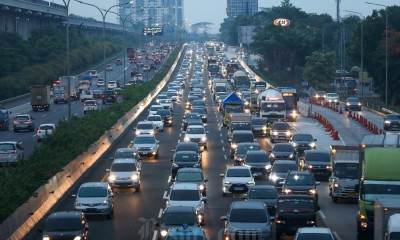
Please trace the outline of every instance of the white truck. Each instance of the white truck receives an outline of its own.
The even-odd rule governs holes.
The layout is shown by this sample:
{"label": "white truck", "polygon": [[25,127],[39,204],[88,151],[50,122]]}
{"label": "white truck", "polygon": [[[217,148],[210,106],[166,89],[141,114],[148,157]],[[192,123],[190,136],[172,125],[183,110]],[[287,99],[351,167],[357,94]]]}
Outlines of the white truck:
{"label": "white truck", "polygon": [[332,174],[329,179],[329,193],[334,203],[337,203],[339,198],[356,199],[358,198],[358,193],[355,188],[359,181],[359,146],[354,146],[331,145],[331,158]]}
{"label": "white truck", "polygon": [[251,113],[230,113],[229,116],[230,119],[228,127],[228,138],[230,138],[231,137],[234,130],[251,130],[251,121],[252,117]]}
{"label": "white truck", "polygon": [[[376,198],[374,204],[374,240],[378,240],[399,239],[400,233],[400,226],[398,225],[400,220],[400,199],[388,198]],[[395,225],[397,221],[397,228]],[[390,218],[395,215],[396,217]],[[389,223],[390,220],[390,225]]]}
{"label": "white truck", "polygon": [[277,89],[271,88],[268,89],[260,93],[257,98],[257,103],[259,112],[259,116],[267,118],[269,123],[273,123],[275,121],[280,120],[284,121],[286,117],[286,113],[285,102],[281,94]]}
{"label": "white truck", "polygon": [[68,96],[67,89],[67,85],[58,85],[53,87],[53,100],[55,104],[62,103],[68,103]]}
{"label": "white truck", "polygon": [[212,84],[211,91],[212,89],[213,98],[215,101],[216,93],[221,92],[227,92],[228,88],[228,81],[226,79],[222,79],[216,78],[212,80]]}

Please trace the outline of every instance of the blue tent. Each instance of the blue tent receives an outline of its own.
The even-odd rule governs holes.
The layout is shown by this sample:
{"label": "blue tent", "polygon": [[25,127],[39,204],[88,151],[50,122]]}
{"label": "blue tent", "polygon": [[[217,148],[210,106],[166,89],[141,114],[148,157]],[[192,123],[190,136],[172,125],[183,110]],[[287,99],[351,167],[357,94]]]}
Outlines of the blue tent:
{"label": "blue tent", "polygon": [[84,75],[82,78],[82,80],[92,80],[92,76],[90,75]]}
{"label": "blue tent", "polygon": [[235,92],[233,92],[227,96],[222,102],[222,105],[224,109],[226,105],[228,103],[242,103],[243,105],[243,101],[240,97],[239,98]]}

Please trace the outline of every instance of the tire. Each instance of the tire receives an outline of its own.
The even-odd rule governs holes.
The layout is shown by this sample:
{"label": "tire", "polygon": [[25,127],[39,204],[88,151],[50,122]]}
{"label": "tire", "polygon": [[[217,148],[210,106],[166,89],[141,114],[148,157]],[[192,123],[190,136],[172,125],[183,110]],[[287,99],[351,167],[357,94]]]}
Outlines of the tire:
{"label": "tire", "polygon": [[109,219],[109,221],[112,217],[112,213],[111,213],[107,215],[107,219]]}
{"label": "tire", "polygon": [[338,197],[332,197],[332,199],[333,203],[337,203],[338,201]]}
{"label": "tire", "polygon": [[222,195],[222,196],[226,197],[224,196],[227,196],[227,194],[223,192]]}
{"label": "tire", "polygon": [[135,188],[135,190],[136,192],[140,192],[141,191],[140,186],[139,184],[139,186]]}
{"label": "tire", "polygon": [[16,133],[19,131],[19,130],[15,128],[13,129],[15,134]]}
{"label": "tire", "polygon": [[273,139],[271,139],[271,143],[275,143],[275,140]]}
{"label": "tire", "polygon": [[159,159],[159,154],[158,152],[155,156],[155,159]]}

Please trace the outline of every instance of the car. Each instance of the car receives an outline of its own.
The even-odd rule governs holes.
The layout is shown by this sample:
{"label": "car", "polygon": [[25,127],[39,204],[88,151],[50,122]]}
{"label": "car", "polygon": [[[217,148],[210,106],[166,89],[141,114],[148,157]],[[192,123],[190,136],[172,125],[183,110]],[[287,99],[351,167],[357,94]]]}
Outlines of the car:
{"label": "car", "polygon": [[230,144],[230,156],[233,160],[234,157],[234,154],[237,147],[237,144],[243,142],[254,142],[256,141],[254,138],[252,131],[248,130],[237,130],[233,131],[231,138],[227,139]]}
{"label": "car", "polygon": [[106,169],[108,173],[109,171],[108,182],[112,190],[116,188],[134,188],[136,192],[140,192],[140,176],[141,170],[140,165],[136,159],[132,158],[118,158],[113,161],[110,169]]}
{"label": "car", "polygon": [[90,70],[89,73],[90,76],[96,78],[98,77],[98,73],[97,70]]}
{"label": "car", "polygon": [[0,144],[0,165],[5,164],[16,164],[22,162],[24,159],[24,147],[22,147],[22,142],[12,141],[1,141]]}
{"label": "car", "polygon": [[394,130],[400,130],[400,114],[388,114],[384,120],[383,127],[385,131]]}
{"label": "car", "polygon": [[314,99],[318,101],[325,101],[327,96],[325,91],[316,91],[315,96],[314,94]]}
{"label": "car", "polygon": [[85,240],[89,239],[89,225],[82,211],[58,211],[50,214],[45,221],[43,229],[38,229],[42,234],[41,239],[45,240],[58,239],[68,239],[72,240],[79,239]]}
{"label": "car", "polygon": [[172,127],[173,125],[173,119],[171,110],[167,109],[162,108],[164,109],[159,109],[157,110],[155,115],[159,115],[163,118],[164,126],[164,127],[167,126]]}
{"label": "car", "polygon": [[107,86],[108,90],[112,90],[118,87],[117,84],[117,82],[115,81],[108,81],[108,82]]}
{"label": "car", "polygon": [[256,118],[252,118],[251,123],[251,129],[253,133],[254,136],[267,136],[268,132],[268,122],[267,118],[257,117]]}
{"label": "car", "polygon": [[147,121],[152,123],[154,127],[154,130],[162,132],[164,131],[164,123],[162,117],[159,115],[149,115],[146,120]]}
{"label": "car", "polygon": [[223,216],[219,219],[225,222],[224,235],[223,239],[272,239],[271,220],[267,208],[264,203],[255,201],[236,201],[231,203],[229,211],[226,216]]}
{"label": "car", "polygon": [[104,104],[112,104],[117,102],[118,97],[118,93],[116,91],[112,90],[107,90],[106,92],[105,90],[103,101]]}
{"label": "car", "polygon": [[269,185],[257,185],[250,188],[246,196],[242,197],[247,201],[253,201],[260,202],[264,203],[267,207],[269,215],[273,220],[275,217],[275,213],[277,202],[278,193],[277,189],[273,186]]}
{"label": "car", "polygon": [[49,136],[54,132],[56,128],[56,124],[50,123],[46,123],[44,124],[40,124],[38,129],[36,130],[36,134],[34,135],[37,139],[38,142],[43,141],[43,139],[45,139]]}
{"label": "car", "polygon": [[206,105],[205,101],[201,100],[194,100],[192,103],[192,108],[201,108],[206,109]]}
{"label": "car", "polygon": [[203,146],[205,150],[206,148],[207,150],[207,136],[206,136],[208,133],[203,126],[194,125],[192,126],[188,126],[184,132],[184,141],[187,142],[196,142],[199,146],[199,147]]}
{"label": "car", "polygon": [[292,135],[291,142],[292,144],[295,149],[296,153],[303,153],[305,150],[316,149],[316,143],[317,139],[313,139],[315,138],[310,134],[306,133],[296,133]]}
{"label": "car", "polygon": [[139,74],[139,69],[137,67],[133,67],[130,72],[130,76],[133,77],[137,74]]}
{"label": "car", "polygon": [[142,74],[139,73],[135,75],[135,76],[137,83],[143,83],[143,78]]}
{"label": "car", "polygon": [[29,114],[18,114],[20,115],[16,115],[13,120],[13,128],[14,132],[18,132],[21,130],[27,130],[33,132],[35,129],[35,121],[33,117]]}
{"label": "car", "polygon": [[198,113],[201,117],[201,119],[203,123],[207,123],[208,121],[207,112],[206,108],[194,107],[193,107],[191,111],[191,113]]}
{"label": "car", "polygon": [[295,149],[293,145],[289,143],[278,143],[273,146],[272,150],[270,150],[270,159],[272,163],[272,164],[277,160],[295,160],[296,158],[296,154]]}
{"label": "car", "polygon": [[115,65],[122,65],[123,64],[121,59],[116,59]]}
{"label": "car", "polygon": [[134,129],[136,135],[145,135],[149,134],[150,135],[154,135],[155,133],[155,128],[152,122],[148,121],[139,121]]}
{"label": "car", "polygon": [[186,108],[187,110],[191,110],[192,106],[192,102],[196,100],[200,100],[202,98],[196,95],[190,94],[189,93],[186,104]]}
{"label": "car", "polygon": [[250,168],[245,166],[228,166],[226,171],[225,174],[220,174],[221,177],[223,177],[222,184],[223,196],[225,196],[229,193],[235,194],[238,193],[247,193],[249,187],[254,186],[255,182],[253,176],[252,176]]}
{"label": "car", "polygon": [[165,238],[165,240],[174,240],[178,239],[189,240],[195,239],[198,240],[207,240],[205,233],[203,229],[199,227],[188,227],[190,226],[184,224],[180,227],[178,227],[170,228]]}
{"label": "car", "polygon": [[87,114],[93,111],[97,111],[99,110],[98,108],[97,101],[92,99],[93,100],[85,100],[83,104],[83,110],[84,114]]}
{"label": "car", "polygon": [[103,94],[102,90],[98,89],[94,89],[93,92],[93,98],[96,99],[103,99]]}
{"label": "car", "polygon": [[320,183],[321,182],[316,182],[314,176],[311,172],[307,170],[303,171],[295,170],[290,170],[287,174],[285,180],[281,182],[282,186],[282,190],[281,193],[286,195],[291,194],[304,194],[308,195],[313,196],[316,204],[318,205],[318,192],[317,187]]}
{"label": "car", "polygon": [[202,152],[199,147],[198,143],[192,142],[178,142],[178,143],[175,149],[174,149],[170,151],[175,153],[175,154],[181,151],[193,151],[199,154],[201,160],[201,154]]}
{"label": "car", "polygon": [[178,170],[182,168],[201,168],[201,161],[200,156],[197,152],[193,151],[180,151],[176,153],[175,153],[172,160],[171,159],[172,164],[171,169],[171,175],[174,179],[176,175]]}
{"label": "car", "polygon": [[180,182],[196,183],[201,191],[203,196],[207,196],[206,191],[208,179],[205,179],[204,175],[201,169],[199,168],[179,168],[177,172],[175,177],[172,181],[179,183]]}
{"label": "car", "polygon": [[350,111],[348,110],[357,111],[361,111],[362,109],[362,105],[358,98],[356,97],[350,97],[346,99],[345,107],[345,111]]}
{"label": "car", "polygon": [[164,196],[163,199],[167,201],[166,203],[166,207],[177,206],[186,206],[195,208],[198,214],[198,218],[200,218],[202,223],[204,220],[204,201],[206,201],[207,197],[203,196],[197,184],[195,183],[173,183],[170,188],[168,196]]}
{"label": "car", "polygon": [[163,106],[164,109],[167,109],[172,111],[173,109],[173,104],[171,100],[169,99],[162,99],[160,100],[159,101],[159,105]]}
{"label": "car", "polygon": [[290,141],[291,138],[293,134],[293,128],[286,122],[275,122],[271,125],[270,132],[270,138],[272,143],[274,143],[279,140],[279,141],[283,141],[282,140],[286,142]]}
{"label": "car", "polygon": [[138,161],[138,166],[140,163],[140,157],[138,152],[136,148],[117,148],[115,152],[113,157],[110,158],[110,160],[121,159],[133,159]]}
{"label": "car", "polygon": [[[279,195],[277,199],[276,215],[275,220],[276,232],[275,230],[276,239],[280,239],[282,233],[290,234],[294,234],[298,228],[305,227],[316,227],[316,218],[318,207],[313,196],[301,194],[302,195],[294,194],[292,195]],[[317,238],[318,240],[323,238]],[[306,238],[309,240],[310,238]]]}
{"label": "car", "polygon": [[157,95],[156,99],[156,103],[159,104],[161,100],[165,100],[166,99],[170,100],[167,95],[167,93],[161,93]]}
{"label": "car", "polygon": [[157,111],[157,110],[162,109],[164,109],[162,105],[158,105],[159,104],[155,105],[151,105],[148,111],[149,111],[149,115],[155,115]]}
{"label": "car", "polygon": [[140,157],[147,156],[154,156],[155,160],[159,158],[159,142],[155,137],[154,135],[139,135],[135,137],[135,139],[130,143],[130,147],[135,148],[136,148],[138,152]]}
{"label": "car", "polygon": [[315,177],[327,179],[331,176],[332,172],[331,159],[330,151],[320,150],[307,150],[306,152],[305,150],[304,161],[304,168],[310,170],[308,171],[312,172]]}
{"label": "car", "polygon": [[106,71],[113,71],[113,68],[111,64],[107,64],[106,67]]}
{"label": "car", "polygon": [[203,123],[203,121],[201,115],[198,113],[188,113],[184,116],[183,121],[183,130],[185,130],[185,132],[188,126],[189,122],[196,121],[194,122],[199,122]]}
{"label": "car", "polygon": [[303,227],[298,229],[295,235],[294,240],[308,240],[312,239],[329,240],[335,240],[335,239],[332,232],[329,228],[321,227]]}
{"label": "car", "polygon": [[155,226],[159,228],[159,239],[164,239],[167,235],[169,229],[174,228],[181,227],[184,225],[190,227],[199,227],[204,225],[204,223],[199,221],[198,214],[194,207],[182,206],[172,206],[167,208],[163,211],[159,222],[156,222]]}
{"label": "car", "polygon": [[269,177],[269,184],[276,187],[277,188],[281,188],[282,186],[281,182],[285,179],[288,172],[292,170],[299,170],[298,166],[296,162],[291,160],[280,160],[275,162],[272,166],[271,171]]}
{"label": "car", "polygon": [[103,78],[99,78],[97,81],[96,86],[99,87],[104,87],[105,85],[105,80]]}
{"label": "car", "polygon": [[339,105],[339,95],[336,93],[327,93],[326,96],[326,101],[331,104],[334,104]]}
{"label": "car", "polygon": [[271,170],[272,166],[270,161],[269,156],[266,151],[262,150],[254,150],[247,152],[242,161],[241,164],[245,166],[250,167],[250,169],[254,177],[263,176],[268,176]]}
{"label": "car", "polygon": [[86,215],[103,215],[107,217],[107,219],[111,219],[114,209],[114,195],[111,188],[107,182],[88,182],[82,184],[79,188],[78,193],[72,196],[76,198],[74,204],[74,208],[78,211],[82,211]]}
{"label": "car", "polygon": [[237,165],[243,165],[242,163],[244,159],[244,158],[249,151],[256,151],[260,150],[260,146],[259,143],[255,142],[242,142],[237,144],[237,148],[235,150],[233,160],[234,158],[234,163]]}
{"label": "car", "polygon": [[143,65],[143,72],[147,72],[151,70],[150,69],[149,65]]}

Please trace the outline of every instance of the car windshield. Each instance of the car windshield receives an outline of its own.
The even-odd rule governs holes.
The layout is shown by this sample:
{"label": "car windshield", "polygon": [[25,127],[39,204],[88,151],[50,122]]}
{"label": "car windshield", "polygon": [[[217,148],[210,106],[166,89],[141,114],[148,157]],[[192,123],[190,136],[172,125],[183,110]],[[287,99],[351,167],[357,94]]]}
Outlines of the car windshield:
{"label": "car windshield", "polygon": [[203,181],[203,175],[200,173],[193,173],[179,172],[176,177],[176,181],[183,182],[199,182]]}
{"label": "car windshield", "polygon": [[268,223],[268,215],[266,211],[262,211],[259,209],[249,209],[245,208],[247,209],[236,209],[232,210],[229,217],[229,221],[232,222],[255,223]]}
{"label": "car windshield", "polygon": [[278,199],[278,211],[281,212],[314,212],[314,200],[310,199],[305,199],[298,198],[294,199]]}
{"label": "car windshield", "polygon": [[153,137],[136,137],[134,143],[137,144],[155,144],[156,142],[155,138]]}
{"label": "car windshield", "polygon": [[294,147],[290,144],[277,144],[273,147],[273,151],[278,152],[292,152],[294,151]]}
{"label": "car windshield", "polygon": [[206,109],[204,108],[194,108],[192,111],[193,113],[206,114]]}
{"label": "car windshield", "polygon": [[272,172],[281,173],[286,173],[290,170],[297,170],[298,168],[298,167],[295,163],[291,164],[278,164],[274,163],[272,170]]}
{"label": "car windshield", "polygon": [[153,129],[153,125],[151,123],[148,123],[144,124],[138,124],[137,129]]}
{"label": "car windshield", "polygon": [[137,156],[138,156],[136,152],[122,151],[117,151],[114,156],[114,159],[129,158],[137,158]]}
{"label": "car windshield", "polygon": [[358,98],[348,98],[347,100],[348,102],[357,103],[359,102]]}
{"label": "car windshield", "polygon": [[186,119],[201,119],[201,116],[198,114],[187,114],[186,117]]}
{"label": "car windshield", "polygon": [[390,114],[388,116],[387,114],[387,119],[395,120],[399,120],[400,119],[400,115]]}
{"label": "car windshield", "polygon": [[315,162],[330,162],[330,156],[329,152],[311,152],[307,154],[306,155],[305,159],[306,161]]}
{"label": "car windshield", "polygon": [[249,163],[252,162],[259,162],[259,163],[263,162],[267,163],[269,162],[269,158],[268,154],[264,153],[259,153],[255,154],[249,153],[246,156],[246,157],[245,161]]}
{"label": "car windshield", "polygon": [[313,141],[313,139],[312,135],[308,134],[294,134],[292,138],[293,141]]}
{"label": "car windshield", "polygon": [[163,109],[163,107],[161,106],[152,106],[150,109],[150,111],[157,111],[159,109]]}
{"label": "car windshield", "polygon": [[233,122],[232,121],[231,126],[232,129],[230,130],[251,130],[251,126],[250,123],[240,122]]}
{"label": "car windshield", "polygon": [[329,93],[328,92],[327,97],[336,97],[339,96],[335,93]]}
{"label": "car windshield", "polygon": [[166,225],[166,226],[171,225],[179,225],[179,226],[184,224],[191,225],[196,225],[198,222],[196,214],[194,212],[180,213],[168,213],[168,212],[164,214],[162,218],[162,223]]}
{"label": "car windshield", "polygon": [[132,163],[115,163],[117,164],[113,164],[112,163],[111,172],[130,172],[137,171],[136,164]]}
{"label": "car windshield", "polygon": [[315,185],[315,182],[313,177],[309,174],[289,174],[286,179],[285,184],[288,185]]}
{"label": "car windshield", "polygon": [[246,153],[248,151],[255,151],[260,150],[260,146],[257,144],[253,144],[255,145],[246,145],[242,146],[240,145],[238,146],[236,151],[238,152],[236,153],[242,154]]}
{"label": "car windshield", "polygon": [[227,177],[251,177],[251,173],[250,170],[246,169],[228,169],[226,176]]}
{"label": "car windshield", "polygon": [[177,162],[194,162],[198,161],[198,157],[197,154],[191,154],[181,153],[177,153],[175,156],[175,157],[174,161]]}
{"label": "car windshield", "polygon": [[330,234],[326,233],[302,233],[298,235],[296,239],[299,240],[334,240]]}
{"label": "car windshield", "polygon": [[79,190],[78,196],[82,198],[83,197],[106,197],[107,195],[107,189],[104,187],[98,187],[90,186],[88,187],[81,187]]}
{"label": "car windshield", "polygon": [[191,190],[184,189],[180,190],[172,190],[170,196],[170,200],[177,201],[199,201],[200,199],[200,194],[198,190]]}
{"label": "car windshield", "polygon": [[251,123],[253,125],[267,125],[267,119],[253,119]]}
{"label": "car windshield", "polygon": [[14,118],[17,120],[21,120],[19,121],[24,120],[28,120],[30,119],[26,116],[18,116]]}
{"label": "car windshield", "polygon": [[290,130],[290,125],[288,124],[274,124],[272,127],[273,130]]}
{"label": "car windshield", "polygon": [[67,217],[63,218],[62,217],[58,218],[49,218],[46,222],[44,228],[46,232],[58,232],[75,231],[79,231],[83,229],[81,221],[82,221],[82,219],[77,217],[73,218]]}
{"label": "car windshield", "polygon": [[358,169],[359,164],[355,163],[337,163],[336,165],[335,163],[334,173],[335,177],[340,178],[354,179],[358,179],[359,175],[359,167]]}
{"label": "car windshield", "polygon": [[150,116],[146,119],[149,121],[161,121],[162,120],[160,116]]}
{"label": "car windshield", "polygon": [[188,127],[187,130],[187,134],[204,134],[205,132],[204,128],[192,127]]}
{"label": "car windshield", "polygon": [[277,192],[277,190],[273,188],[269,188],[271,189],[251,189],[248,193],[248,198],[251,199],[276,199],[278,195]]}
{"label": "car windshield", "polygon": [[39,129],[42,130],[54,130],[54,126],[48,125],[42,125],[44,126],[40,126]]}
{"label": "car windshield", "polygon": [[0,151],[2,151],[2,153],[6,153],[11,152],[15,150],[15,148],[14,144],[10,144],[2,143],[4,144],[0,144]]}
{"label": "car windshield", "polygon": [[244,142],[254,142],[254,138],[252,134],[234,134],[232,138],[232,141],[237,143]]}

